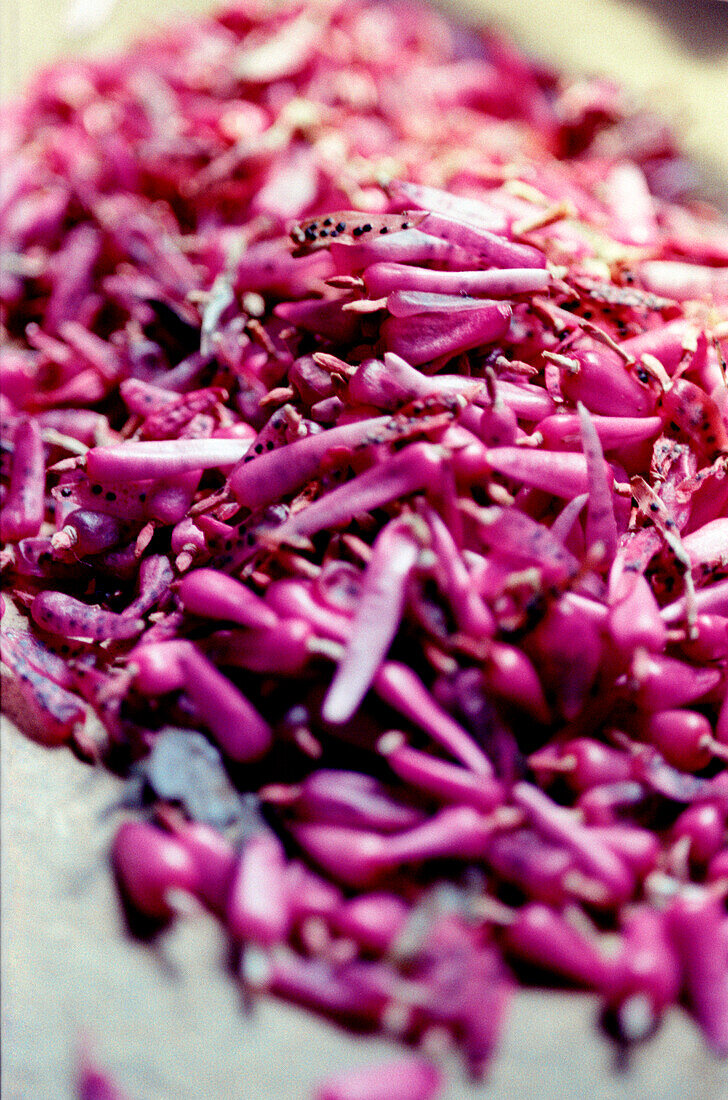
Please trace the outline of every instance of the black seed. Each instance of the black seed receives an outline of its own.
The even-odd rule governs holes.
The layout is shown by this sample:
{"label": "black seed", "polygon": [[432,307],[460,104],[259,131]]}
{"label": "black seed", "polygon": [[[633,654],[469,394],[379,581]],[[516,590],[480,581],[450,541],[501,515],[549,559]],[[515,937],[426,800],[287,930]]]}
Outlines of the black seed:
{"label": "black seed", "polygon": [[329,235],[327,230],[323,229],[319,232],[319,238],[325,238]]}
{"label": "black seed", "polygon": [[352,232],[353,236],[357,237],[361,236],[362,232],[362,228],[358,226],[354,228]]}
{"label": "black seed", "polygon": [[344,232],[346,228],[346,224],[344,222],[340,222],[335,226],[337,233],[342,233]]}
{"label": "black seed", "polygon": [[388,233],[388,226],[384,226],[380,228],[379,233],[383,235]]}
{"label": "black seed", "polygon": [[269,439],[266,443],[266,448],[269,452],[270,451],[274,449],[275,445],[274,441],[270,440]]}
{"label": "black seed", "polygon": [[101,485],[95,484],[90,488],[92,493],[97,496],[102,494],[103,490]]}
{"label": "black seed", "polygon": [[367,223],[362,226],[362,231],[363,233],[368,232],[372,230],[372,225],[369,223]]}
{"label": "black seed", "polygon": [[112,491],[108,491],[105,495],[105,499],[110,502],[116,501],[116,493]]}
{"label": "black seed", "polygon": [[264,447],[262,443],[258,443],[254,446],[254,450],[256,454],[260,454],[264,451]]}
{"label": "black seed", "polygon": [[330,227],[333,223],[331,218],[329,217],[328,217],[324,219],[322,224],[327,227]]}

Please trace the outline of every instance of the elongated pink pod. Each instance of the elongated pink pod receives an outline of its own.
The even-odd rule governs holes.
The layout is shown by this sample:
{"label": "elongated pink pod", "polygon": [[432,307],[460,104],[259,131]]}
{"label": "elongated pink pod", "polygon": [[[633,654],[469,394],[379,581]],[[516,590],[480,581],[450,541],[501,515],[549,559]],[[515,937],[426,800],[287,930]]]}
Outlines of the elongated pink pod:
{"label": "elongated pink pod", "polygon": [[239,690],[198,651],[192,647],[178,655],[185,675],[184,687],[205,724],[209,728],[223,752],[233,760],[241,762],[258,758],[267,752],[271,743],[272,735],[270,727]]}
{"label": "elongated pink pod", "polygon": [[215,828],[202,822],[192,822],[181,828],[175,835],[180,843],[191,857],[197,870],[198,881],[197,888],[197,895],[211,911],[218,915],[224,914],[237,863],[237,855],[233,846],[225,836]]}
{"label": "elongated pink pod", "polygon": [[354,616],[349,640],[322,707],[322,716],[326,722],[339,723],[349,721],[370,687],[377,669],[385,657],[399,627],[404,607],[407,580],[419,557],[421,546],[411,522],[399,520],[386,525],[374,543],[371,559],[365,571],[358,606]]}
{"label": "elongated pink pod", "polygon": [[366,268],[362,274],[368,294],[375,299],[400,291],[412,291],[453,296],[465,294],[488,298],[507,298],[520,293],[538,293],[547,289],[552,279],[547,270],[536,268],[497,269],[466,271],[442,271],[396,263],[376,263]]}
{"label": "elongated pink pod", "polygon": [[117,480],[121,482],[148,479],[159,479],[196,470],[213,469],[232,465],[240,461],[250,447],[250,440],[225,439],[183,439],[151,441],[128,441],[117,446],[101,447],[90,450],[86,456],[86,467],[89,477],[102,482]]}
{"label": "elongated pink pod", "polygon": [[629,685],[639,706],[646,711],[674,710],[700,700],[717,687],[721,680],[720,669],[693,666],[664,655],[650,654],[643,650],[638,650],[633,658],[629,681]]}
{"label": "elongated pink pod", "polygon": [[[493,470],[511,479],[548,492],[563,499],[569,499],[588,492],[589,484],[586,459],[582,454],[559,451],[551,451],[513,447],[500,447],[487,450],[487,461]],[[613,482],[613,476],[610,471],[605,476]]]}
{"label": "elongated pink pod", "polygon": [[608,1004],[618,1010],[621,1028],[625,1038],[639,1039],[650,1033],[664,1011],[675,1003],[679,996],[682,979],[682,966],[669,935],[665,913],[642,904],[628,913],[624,921],[619,952],[613,963],[610,979],[604,991]]}
{"label": "elongated pink pod", "polygon": [[13,455],[9,491],[4,501],[0,518],[0,529],[3,541],[14,541],[38,535],[44,518],[45,473],[43,445],[40,428],[35,420],[20,418],[16,424],[12,435]]}
{"label": "elongated pink pod", "polygon": [[161,643],[149,644],[142,642],[128,654],[128,662],[135,670],[134,687],[143,694],[154,696],[181,689],[185,683],[186,674],[182,661],[183,655],[192,649],[192,643],[185,640],[170,640]]}
{"label": "elongated pink pod", "polygon": [[[592,414],[591,421],[605,451],[616,450],[632,443],[650,440],[658,435],[662,427],[661,417],[655,416],[625,417],[615,415],[609,416]],[[578,449],[581,438],[579,415],[567,412],[560,412],[541,420],[538,425],[538,432],[543,436],[546,447],[551,448],[562,446],[566,449]]]}
{"label": "elongated pink pod", "polygon": [[624,660],[628,659],[638,647],[643,647],[653,653],[659,653],[664,650],[667,640],[667,630],[658,605],[649,583],[640,573],[625,571],[615,586],[614,601],[607,618],[607,628],[610,638]]}
{"label": "elongated pink pod", "polygon": [[310,623],[301,618],[277,619],[273,627],[218,632],[205,641],[204,646],[207,655],[217,664],[247,669],[255,672],[282,675],[297,675],[305,670],[311,659],[310,643],[315,639]]}
{"label": "elongated pink pod", "polygon": [[546,264],[545,254],[533,246],[515,242],[497,234],[450,215],[433,212],[429,212],[420,224],[421,230],[441,237],[472,255],[477,256],[483,263],[495,268],[545,268]]}
{"label": "elongated pink pod", "polygon": [[411,914],[411,906],[396,894],[381,891],[374,893],[367,893],[345,901],[330,914],[329,921],[332,927],[338,934],[350,938],[365,950],[386,953],[406,926]]}
{"label": "elongated pink pod", "polygon": [[381,331],[385,349],[401,356],[415,367],[445,355],[451,356],[481,344],[491,344],[502,338],[507,331],[511,314],[510,306],[497,302],[484,301],[479,309],[457,313],[428,313],[413,317],[390,317],[382,326]]}
{"label": "elongated pink pod", "polygon": [[613,966],[595,938],[591,939],[548,906],[538,902],[529,902],[516,912],[513,922],[507,925],[502,934],[503,943],[508,953],[567,979],[583,988],[601,990],[610,982]]}
{"label": "elongated pink pod", "polygon": [[492,775],[492,767],[487,757],[472,738],[439,706],[413,671],[404,665],[393,661],[389,661],[380,667],[375,677],[373,686],[379,697],[414,724],[427,732],[434,741],[475,772],[488,776]]}
{"label": "elongated pink pod", "polygon": [[434,444],[412,443],[384,464],[375,466],[328,493],[283,523],[274,533],[277,540],[295,542],[309,537],[326,527],[335,527],[358,515],[385,504],[395,499],[423,489],[437,490],[442,470],[442,454]]}
{"label": "elongated pink pod", "polygon": [[409,746],[402,734],[394,731],[382,736],[377,747],[395,774],[406,783],[444,802],[471,806],[486,814],[504,801],[504,788],[495,778],[476,773]]}
{"label": "elongated pink pod", "polygon": [[194,895],[199,885],[196,864],[179,839],[147,823],[127,821],[122,824],[116,834],[112,845],[111,858],[125,894],[136,910],[153,919],[168,920],[174,911],[168,899],[171,891],[181,890]]}
{"label": "elongated pink pod", "polygon": [[186,611],[208,618],[228,620],[247,627],[268,628],[275,627],[278,618],[269,606],[245,585],[214,569],[206,568],[192,571],[183,578],[177,590],[178,597]]}
{"label": "elongated pink pod", "polygon": [[670,904],[667,913],[669,935],[682,965],[684,978],[684,988],[690,1007],[712,1050],[721,1057],[728,1056],[728,948],[721,932],[724,915],[723,905],[717,896],[704,888],[688,885],[683,888]]}
{"label": "elongated pink pod", "polygon": [[294,801],[297,815],[323,823],[344,825],[366,829],[386,834],[394,833],[414,826],[422,820],[422,811],[396,801],[381,783],[373,777],[362,773],[328,769],[319,769],[306,777],[302,783],[299,797]]}
{"label": "elongated pink pod", "polygon": [[626,370],[624,362],[617,353],[606,347],[598,346],[592,348],[576,345],[569,348],[569,356],[577,361],[579,368],[575,374],[565,370],[560,378],[564,397],[575,403],[580,400],[590,412],[608,416],[619,416],[638,417],[650,415],[654,408],[656,398],[649,389],[642,385]]}
{"label": "elongated pink pod", "polygon": [[274,835],[266,832],[255,836],[246,842],[240,855],[236,872],[231,885],[227,903],[226,922],[231,932],[237,939],[267,946],[282,942],[286,939],[291,921],[288,890],[285,875],[286,858],[282,845]]}
{"label": "elongated pink pod", "polygon": [[546,837],[568,848],[586,873],[592,875],[605,886],[616,902],[623,902],[634,890],[634,879],[623,861],[602,841],[595,836],[592,829],[579,823],[572,813],[559,806],[537,788],[524,782],[520,782],[513,788],[513,799],[529,816],[533,824]]}
{"label": "elongated pink pod", "polygon": [[674,766],[686,771],[700,770],[710,762],[712,755],[708,742],[712,735],[711,724],[705,716],[697,711],[677,709],[665,709],[651,714],[645,721],[642,727],[642,737],[659,750],[668,762]]}
{"label": "elongated pink pod", "polygon": [[346,452],[376,440],[377,432],[390,424],[389,418],[382,417],[375,419],[365,419],[311,435],[264,454],[249,457],[249,461],[240,463],[230,475],[229,486],[239,503],[253,509],[284,497],[299,488],[316,475],[325,456],[333,450],[341,449]]}

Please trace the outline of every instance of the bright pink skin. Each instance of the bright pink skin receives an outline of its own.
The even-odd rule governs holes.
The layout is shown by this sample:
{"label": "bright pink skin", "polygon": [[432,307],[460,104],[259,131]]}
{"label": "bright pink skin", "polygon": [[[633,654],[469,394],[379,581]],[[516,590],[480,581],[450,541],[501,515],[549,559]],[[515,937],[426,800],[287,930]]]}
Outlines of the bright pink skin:
{"label": "bright pink skin", "polygon": [[120,826],[113,841],[111,858],[125,895],[134,908],[145,916],[158,920],[169,920],[173,915],[174,909],[169,899],[170,892],[177,890],[195,895],[199,887],[199,876],[195,861],[179,839],[149,824],[127,821]]}
{"label": "bright pink skin", "polygon": [[611,230],[616,238],[626,244],[638,247],[649,247],[655,242],[658,232],[656,218],[655,205],[644,175],[640,168],[633,164],[620,164],[611,169],[604,183],[606,202],[611,215]]}
{"label": "bright pink skin", "polygon": [[276,627],[278,619],[274,612],[253,592],[243,584],[216,570],[205,568],[195,570],[184,577],[177,588],[177,595],[186,611],[206,618],[227,620],[244,626],[264,629]]}
{"label": "bright pink skin", "polygon": [[344,903],[340,889],[321,877],[301,862],[294,860],[286,863],[285,878],[292,921],[297,922],[311,916],[329,918]]}
{"label": "bright pink skin", "polygon": [[[665,913],[642,904],[631,910],[624,920],[620,953],[613,962],[609,979],[604,988],[607,1003],[620,1011],[623,1029],[629,1039],[629,1006],[632,999],[646,999],[651,1016],[639,1024],[649,1032],[654,1024],[679,996],[682,978],[682,967],[668,933],[668,921]],[[638,1032],[633,1038],[642,1038]]]}
{"label": "bright pink skin", "polygon": [[653,832],[633,825],[615,823],[602,827],[598,826],[592,827],[592,835],[598,840],[602,842],[624,861],[627,866],[632,870],[637,878],[641,880],[655,868],[661,849],[659,840]]}
{"label": "bright pink skin", "polygon": [[396,894],[384,892],[363,894],[344,902],[332,912],[329,919],[331,926],[337,934],[348,937],[365,950],[380,953],[387,952],[405,928],[411,914],[411,907]]}
{"label": "bright pink skin", "polygon": [[507,332],[511,314],[510,306],[497,302],[484,301],[478,309],[455,312],[429,312],[414,316],[393,316],[384,322],[381,329],[384,349],[402,357],[415,367],[442,356],[450,357],[479,345],[498,342]]}
{"label": "bright pink skin", "polygon": [[563,599],[551,607],[550,611],[523,643],[539,672],[541,681],[549,685],[550,693],[559,712],[568,721],[575,719],[587,703],[589,692],[595,681],[603,655],[602,631],[579,608]]}
{"label": "bright pink skin", "polygon": [[467,271],[443,271],[397,263],[377,263],[366,268],[363,273],[363,279],[368,293],[374,300],[393,293],[411,291],[429,294],[457,296],[465,294],[486,298],[510,297],[516,294],[547,290],[552,278],[545,270],[536,268],[502,269]]}
{"label": "bright pink skin", "polygon": [[304,672],[311,661],[313,644],[316,640],[314,633],[308,622],[300,618],[276,619],[274,627],[216,632],[204,641],[204,648],[209,658],[216,664],[247,669],[261,673],[295,676]]}
{"label": "bright pink skin", "polygon": [[728,819],[728,809],[717,802],[710,801],[689,807],[681,813],[672,827],[671,835],[676,843],[686,840],[689,842],[689,855],[692,862],[700,866],[708,865],[721,851],[725,842]]}
{"label": "bright pink skin", "polygon": [[630,686],[639,707],[645,711],[673,710],[700,700],[714,690],[722,682],[720,669],[703,668],[688,665],[673,658],[637,651],[633,660],[630,675]]}
{"label": "bright pink skin", "polygon": [[[617,451],[630,444],[654,439],[662,430],[662,420],[656,416],[643,416],[639,417],[592,415],[591,420],[598,436],[605,451]],[[580,442],[580,427],[578,414],[559,412],[540,421],[537,430],[543,437],[547,448],[578,449]]]}
{"label": "bright pink skin", "polygon": [[545,256],[539,249],[511,241],[486,229],[481,228],[450,214],[429,212],[420,224],[421,231],[431,232],[477,257],[487,266],[499,268],[511,268],[515,267],[542,268],[546,266]]}
{"label": "bright pink skin", "polygon": [[144,620],[125,616],[86,604],[64,593],[45,590],[34,597],[31,607],[31,614],[35,622],[48,632],[72,638],[88,638],[99,641],[110,640],[126,640],[137,636],[144,628]]}
{"label": "bright pink skin", "polygon": [[662,653],[667,641],[667,628],[661,616],[659,607],[648,582],[641,574],[625,570],[615,585],[612,595],[612,604],[607,622],[607,629],[612,643],[624,661],[628,660],[639,646],[654,653]]}
{"label": "bright pink skin", "polygon": [[537,720],[545,723],[549,721],[550,713],[536,669],[525,653],[515,647],[496,641],[489,648],[483,675],[483,679],[487,689],[495,695],[522,709]]}
{"label": "bright pink skin", "polygon": [[530,767],[537,773],[544,772],[563,776],[571,788],[578,793],[596,786],[628,780],[632,775],[631,758],[625,753],[591,738],[577,738],[563,743],[557,749],[549,746],[533,754],[528,758]]}
{"label": "bright pink skin", "polygon": [[[509,479],[550,492],[563,499],[570,499],[588,491],[589,485],[586,460],[582,454],[559,451],[534,450],[515,447],[496,447],[488,450],[487,461],[491,468]],[[605,476],[610,486],[614,480],[610,467],[605,467]]]}
{"label": "bright pink skin", "polygon": [[440,1094],[443,1083],[441,1073],[429,1063],[420,1058],[411,1057],[371,1067],[349,1070],[329,1079],[317,1088],[315,1095],[316,1100],[390,1100],[394,1095],[399,1100],[434,1100]]}
{"label": "bright pink skin", "polygon": [[414,724],[427,732],[437,744],[448,751],[463,764],[479,775],[488,776],[493,775],[491,763],[474,741],[445,711],[441,709],[412,670],[398,662],[388,661],[381,666],[374,679],[373,688],[380,698]]}
{"label": "bright pink skin", "polygon": [[683,987],[690,1008],[702,1030],[709,1046],[718,1056],[728,1056],[728,946],[722,933],[724,910],[720,897],[704,888],[690,885],[685,887],[672,901],[667,911],[667,920],[669,935],[683,970]]}
{"label": "bright pink skin", "polygon": [[128,1094],[122,1091],[111,1078],[107,1071],[91,1063],[88,1058],[84,1058],[78,1073],[76,1084],[76,1092],[77,1100],[128,1100]]}
{"label": "bright pink skin", "polygon": [[612,488],[614,479],[611,471],[605,464],[601,441],[587,409],[578,401],[577,407],[580,423],[583,453],[587,463],[588,494],[586,524],[586,540],[588,548],[601,547],[607,564],[612,562],[616,554],[618,533]]}
{"label": "bright pink skin", "polygon": [[728,884],[728,849],[724,848],[719,852],[713,856],[707,868],[706,879],[708,883]]}
{"label": "bright pink skin", "polygon": [[300,823],[291,826],[293,836],[311,858],[336,880],[350,886],[367,886],[385,873],[396,869],[403,863],[418,863],[428,859],[446,857],[462,859],[477,859],[482,854],[496,823],[468,806],[442,809],[426,822],[402,833],[384,837],[379,834],[337,826]]}
{"label": "bright pink skin", "polygon": [[343,723],[351,718],[363,699],[399,628],[404,609],[407,581],[418,560],[423,544],[408,520],[397,520],[387,525],[377,537],[363,579],[357,609],[353,618],[350,637],[322,707],[322,717],[329,723]]}
{"label": "bright pink skin", "polygon": [[301,791],[294,804],[297,816],[320,823],[337,824],[363,828],[386,834],[394,833],[414,826],[422,820],[422,812],[396,801],[375,778],[362,773],[323,769],[319,769],[307,776],[301,785]]}
{"label": "bright pink skin", "polygon": [[165,478],[193,471],[228,466],[239,462],[250,446],[250,440],[222,439],[180,439],[156,441],[128,441],[117,446],[94,448],[86,456],[86,468],[90,478],[99,481],[128,481]]}
{"label": "bright pink skin", "polygon": [[65,517],[63,528],[52,537],[52,544],[58,553],[71,552],[74,556],[83,557],[100,553],[119,544],[125,532],[121,522],[111,516],[83,509],[76,509]]}
{"label": "bright pink skin", "polygon": [[184,826],[174,835],[192,859],[197,871],[198,880],[197,895],[211,911],[220,916],[224,914],[237,862],[237,856],[235,850],[228,840],[215,828],[200,822],[193,822]]}
{"label": "bright pink skin", "polygon": [[128,663],[136,669],[134,687],[143,694],[153,696],[179,690],[184,686],[186,674],[182,661],[183,655],[192,649],[192,643],[182,640],[172,640],[152,645],[142,642],[128,654]]}
{"label": "bright pink skin", "polygon": [[267,947],[285,941],[289,930],[291,918],[288,892],[285,875],[286,857],[280,842],[273,834],[265,832],[253,837],[244,844],[230,889],[226,909],[226,922],[235,939],[248,941]]}
{"label": "bright pink skin", "polygon": [[728,297],[728,276],[724,270],[692,263],[669,260],[652,260],[643,262],[638,266],[641,285],[651,292],[667,296],[679,301],[696,299],[701,300],[713,298],[717,301],[725,301]]}
{"label": "bright pink skin", "polygon": [[634,888],[634,879],[625,862],[617,856],[607,844],[596,836],[593,829],[579,823],[570,812],[559,806],[535,787],[521,781],[513,789],[514,802],[528,814],[535,828],[548,839],[564,845],[570,851],[585,873],[596,878],[616,901],[622,902],[630,896]]}
{"label": "bright pink skin", "polygon": [[268,724],[235,686],[200,653],[192,647],[180,653],[180,662],[184,677],[184,687],[201,718],[212,733],[223,752],[233,760],[239,762],[257,759],[268,751],[272,738],[272,732]]}
{"label": "bright pink skin", "polygon": [[687,638],[679,644],[683,654],[692,662],[703,663],[710,663],[725,660],[728,656],[728,616],[702,613],[697,616],[694,626],[697,636],[693,638]]}
{"label": "bright pink skin", "polygon": [[470,806],[484,813],[489,812],[504,801],[504,790],[500,783],[493,778],[472,771],[411,747],[405,741],[403,735],[393,733],[385,735],[380,741],[378,748],[395,774],[406,783],[444,802]]}
{"label": "bright pink skin", "polygon": [[698,711],[673,709],[653,712],[645,721],[641,728],[642,736],[659,750],[668,762],[681,770],[692,771],[703,769],[712,760],[713,754],[706,740],[712,737],[712,727],[707,718]]}
{"label": "bright pink skin", "polygon": [[9,492],[3,504],[0,525],[3,541],[17,541],[25,537],[35,536],[39,533],[44,516],[45,473],[43,447],[39,425],[34,419],[22,418],[17,421],[12,436],[13,454]]}
{"label": "bright pink skin", "polygon": [[506,926],[503,933],[503,943],[507,952],[517,958],[531,963],[557,974],[582,987],[601,990],[610,982],[613,965],[601,951],[598,942],[590,939],[567,920],[548,906],[538,902],[530,902],[517,910],[513,922]]}
{"label": "bright pink skin", "polygon": [[607,416],[619,416],[638,417],[651,415],[656,401],[651,392],[638,382],[626,370],[623,360],[610,349],[592,342],[584,341],[569,347],[568,355],[579,363],[578,373],[562,372],[561,383],[564,396],[575,403],[581,401],[590,412]]}
{"label": "bright pink skin", "polygon": [[428,522],[432,547],[437,556],[437,564],[434,571],[437,579],[447,597],[459,629],[476,637],[489,637],[495,632],[495,624],[493,615],[474,587],[470,575],[449,529],[434,509],[427,505],[422,508],[421,513]]}
{"label": "bright pink skin", "polygon": [[[480,511],[476,519],[478,538],[487,547],[509,555],[518,564],[524,567],[535,566],[542,572],[545,582],[559,583],[575,573],[578,568],[578,561],[553,534],[551,530],[515,508],[509,509],[497,506]],[[495,452],[489,451],[489,456]]]}
{"label": "bright pink skin", "polygon": [[229,486],[239,503],[252,509],[282,498],[295,491],[316,475],[327,453],[338,450],[350,451],[375,439],[378,431],[387,428],[391,422],[387,416],[372,420],[366,419],[312,435],[272,451],[251,457],[250,461],[239,463],[230,475]]}

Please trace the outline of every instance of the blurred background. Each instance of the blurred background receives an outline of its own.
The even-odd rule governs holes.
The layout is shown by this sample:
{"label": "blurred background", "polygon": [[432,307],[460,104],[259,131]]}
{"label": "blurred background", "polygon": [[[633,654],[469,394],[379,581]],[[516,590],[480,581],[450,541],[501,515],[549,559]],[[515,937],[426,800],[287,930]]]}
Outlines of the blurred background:
{"label": "blurred background", "polygon": [[[702,0],[590,0],[580,3],[569,0],[439,0],[439,6],[469,20],[498,24],[511,32],[518,42],[533,53],[571,73],[597,73],[613,76],[673,119],[688,150],[700,161],[712,186],[728,193],[728,3]],[[0,7],[0,93],[4,98],[20,89],[35,69],[56,57],[80,52],[117,50],[130,36],[157,25],[176,13],[197,13],[211,10],[216,4],[209,0],[106,0],[2,0]]]}

